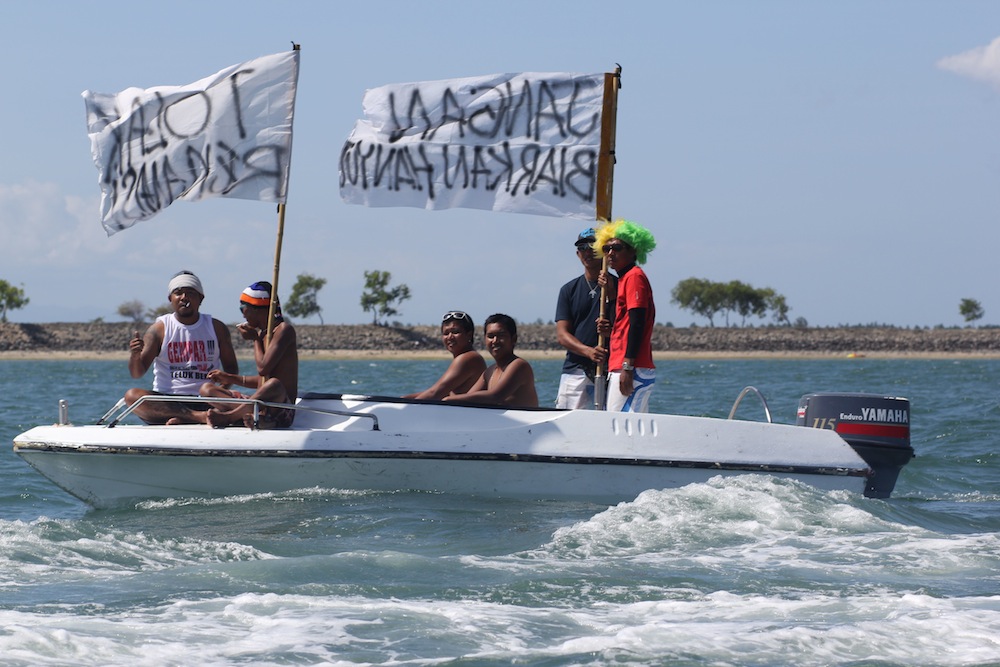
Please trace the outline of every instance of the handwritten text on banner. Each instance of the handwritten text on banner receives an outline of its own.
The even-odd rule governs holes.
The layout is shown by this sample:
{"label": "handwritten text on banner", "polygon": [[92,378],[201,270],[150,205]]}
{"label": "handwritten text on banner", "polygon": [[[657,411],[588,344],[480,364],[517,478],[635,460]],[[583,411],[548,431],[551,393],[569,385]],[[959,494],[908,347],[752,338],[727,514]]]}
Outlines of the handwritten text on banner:
{"label": "handwritten text on banner", "polygon": [[294,50],[237,64],[189,85],[126,89],[114,95],[84,91],[88,129],[102,192],[101,212],[103,224],[109,235],[153,216],[178,199],[193,201],[210,197],[227,197],[275,202],[285,202],[291,153],[293,113],[300,51]]}
{"label": "handwritten text on banner", "polygon": [[523,73],[390,85],[366,91],[363,102],[364,118],[358,121],[340,153],[340,189],[344,202],[372,206],[405,206],[441,209],[457,207],[589,219],[595,219],[596,174],[600,143],[604,74]]}

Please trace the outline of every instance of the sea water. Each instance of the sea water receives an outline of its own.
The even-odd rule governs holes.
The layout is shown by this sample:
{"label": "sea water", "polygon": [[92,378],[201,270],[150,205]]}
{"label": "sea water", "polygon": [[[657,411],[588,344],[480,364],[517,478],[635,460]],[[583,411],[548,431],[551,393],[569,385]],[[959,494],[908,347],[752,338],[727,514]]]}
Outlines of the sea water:
{"label": "sea water", "polygon": [[[1000,361],[990,360],[667,360],[659,364],[653,410],[725,417],[743,386],[754,385],[765,395],[775,421],[793,423],[799,396],[814,391],[875,392],[911,398],[914,459],[903,471],[891,500],[874,500],[753,474],[668,490],[652,490],[620,505],[499,500],[424,493],[366,493],[317,488],[254,496],[145,502],[123,510],[95,511],[53,486],[11,453],[10,440],[23,429],[57,420],[60,397],[77,424],[97,419],[133,384],[122,361],[0,361],[0,366],[0,588],[0,665],[19,665],[977,665],[1000,664]],[[302,361],[302,390],[397,395],[428,387],[444,367],[443,361]],[[541,400],[554,400],[560,363],[537,360],[534,364]],[[748,396],[736,416],[763,420],[761,403]]]}

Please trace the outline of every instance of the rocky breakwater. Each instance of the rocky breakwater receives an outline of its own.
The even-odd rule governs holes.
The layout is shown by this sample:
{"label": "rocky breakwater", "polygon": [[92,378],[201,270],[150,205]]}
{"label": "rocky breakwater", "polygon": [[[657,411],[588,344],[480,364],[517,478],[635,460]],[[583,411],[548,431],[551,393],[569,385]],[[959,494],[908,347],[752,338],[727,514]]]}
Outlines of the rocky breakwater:
{"label": "rocky breakwater", "polygon": [[[58,352],[125,353],[134,331],[145,332],[149,323],[53,323],[33,324],[8,322],[0,324],[0,352],[14,352],[33,353]],[[408,350],[439,349],[441,344],[434,327],[397,328],[368,325],[296,325],[300,350],[404,351]],[[235,324],[230,324],[237,353],[250,353],[252,349],[249,343],[243,340],[235,330]]]}
{"label": "rocky breakwater", "polygon": [[889,327],[851,327],[802,329],[787,327],[741,328],[677,328],[657,327],[654,334],[653,350],[692,352],[730,352],[884,354],[1000,354],[1000,329],[959,328],[913,329]]}
{"label": "rocky breakwater", "polygon": [[[887,327],[793,328],[786,327],[712,328],[687,328],[655,327],[653,351],[666,353],[795,354],[1000,354],[1000,328],[912,329]],[[146,324],[92,322],[88,323],[32,323],[0,323],[0,353],[126,353],[132,332],[145,330]],[[300,349],[304,351],[413,352],[442,352],[438,326],[387,327],[368,325],[322,325],[296,324]],[[523,324],[519,326],[519,350],[558,351],[554,325]],[[248,354],[251,347],[236,334],[233,326],[234,339],[239,353]],[[480,328],[477,332],[477,344],[483,345]]]}

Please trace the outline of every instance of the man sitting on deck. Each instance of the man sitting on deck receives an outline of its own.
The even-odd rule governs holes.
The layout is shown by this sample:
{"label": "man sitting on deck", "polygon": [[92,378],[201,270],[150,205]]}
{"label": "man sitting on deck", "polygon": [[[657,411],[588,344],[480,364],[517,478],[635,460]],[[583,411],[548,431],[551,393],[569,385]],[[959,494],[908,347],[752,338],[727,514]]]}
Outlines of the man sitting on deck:
{"label": "man sitting on deck", "polygon": [[[236,327],[243,338],[253,342],[255,361],[259,375],[251,376],[237,375],[217,370],[209,374],[210,383],[203,385],[201,393],[206,397],[249,398],[272,403],[294,403],[297,398],[298,374],[298,359],[296,333],[292,325],[285,321],[276,301],[272,335],[265,349],[265,341],[272,288],[270,283],[262,281],[254,283],[244,290],[240,297],[240,309],[246,320]],[[208,410],[193,414],[197,421],[220,428],[234,424],[253,426],[253,404],[234,404],[220,403]],[[258,428],[286,428],[291,426],[296,412],[289,408],[263,407],[259,413]],[[227,388],[233,384],[256,389],[249,397]]]}
{"label": "man sitting on deck", "polygon": [[[232,344],[230,330],[224,323],[199,310],[205,297],[203,287],[198,277],[189,271],[180,271],[168,282],[168,299],[173,312],[159,317],[149,327],[142,338],[136,330],[129,344],[130,352],[128,367],[132,378],[141,378],[152,364],[154,372],[152,391],[140,388],[130,388],[125,395],[127,405],[132,406],[144,396],[155,395],[186,395],[197,397],[211,370],[221,368],[232,374],[238,373],[238,362]],[[145,400],[135,407],[134,413],[148,424],[191,423],[193,411],[202,410],[207,406],[198,400],[187,402]]]}

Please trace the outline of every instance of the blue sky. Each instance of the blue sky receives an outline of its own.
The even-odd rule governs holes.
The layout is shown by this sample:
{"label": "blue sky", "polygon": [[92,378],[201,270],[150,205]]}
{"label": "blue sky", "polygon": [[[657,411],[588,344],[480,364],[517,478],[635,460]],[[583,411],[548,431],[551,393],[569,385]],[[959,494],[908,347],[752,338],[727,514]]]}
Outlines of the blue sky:
{"label": "blue sky", "polygon": [[0,21],[4,24],[0,156],[0,278],[24,288],[31,304],[8,315],[21,322],[116,320],[118,304],[137,298],[151,307],[165,302],[168,278],[183,267],[198,273],[207,289],[204,310],[226,321],[238,321],[237,294],[251,281],[271,278],[277,221],[274,204],[223,199],[176,203],[157,216],[108,239],[100,223],[98,174],[91,158],[81,92],[191,83],[224,67],[301,44],[302,56],[279,294],[286,297],[296,275],[307,272],[329,280],[319,297],[326,323],[370,322],[359,306],[364,270],[386,270],[413,292],[398,319],[407,324],[435,323],[446,309],[467,309],[479,323],[492,312],[506,312],[520,321],[551,320],[559,286],[580,272],[571,244],[583,224],[561,219],[460,209],[444,211],[348,206],[339,199],[337,157],[357,118],[365,89],[385,84],[511,72],[604,72],[622,64],[613,214],[648,226],[659,241],[645,268],[653,284],[659,322],[708,324],[670,303],[670,290],[685,277],[745,282],[785,294],[792,316],[818,326],[879,323],[907,326],[960,325],[959,301],[977,298],[987,313],[981,323],[1000,323],[1000,289],[992,272],[1000,239],[1000,41],[999,2],[594,2],[417,3],[386,1],[379,3],[186,2],[117,4],[50,2],[0,4]]}

